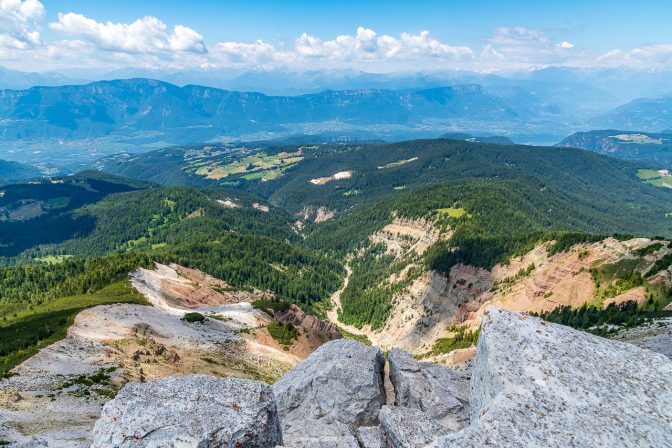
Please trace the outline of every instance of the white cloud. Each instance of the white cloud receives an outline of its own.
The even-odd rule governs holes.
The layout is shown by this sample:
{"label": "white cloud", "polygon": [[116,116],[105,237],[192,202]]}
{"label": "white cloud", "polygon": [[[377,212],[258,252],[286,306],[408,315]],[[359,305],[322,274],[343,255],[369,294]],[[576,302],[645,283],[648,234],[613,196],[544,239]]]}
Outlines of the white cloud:
{"label": "white cloud", "polygon": [[629,50],[618,49],[613,49],[597,57],[596,60],[601,66],[615,67],[622,66],[627,66],[633,68],[645,69],[660,68],[668,68],[672,67],[672,44],[659,44],[633,48]]}
{"label": "white cloud", "polygon": [[490,71],[525,69],[549,66],[599,67],[626,66],[637,68],[672,67],[672,44],[660,44],[627,49],[614,49],[599,55],[557,35],[551,36],[540,30],[522,26],[502,27],[495,29],[479,48],[441,41],[425,30],[416,33],[404,32],[397,35],[380,34],[370,28],[360,26],[352,33],[325,38],[303,33],[293,40],[274,44],[261,40],[248,42],[228,41],[206,45],[204,37],[195,30],[182,24],[168,25],[155,16],[147,16],[128,23],[100,22],[79,13],[59,13],[57,20],[47,25],[55,32],[56,40],[43,43],[40,29],[44,24],[45,8],[39,0],[0,0],[0,64],[22,70],[36,70],[84,67],[111,69],[126,67],[171,68],[193,68],[197,67],[262,69],[285,68],[298,70],[313,69],[350,69],[379,72],[455,69]]}
{"label": "white cloud", "polygon": [[264,42],[262,40],[258,40],[252,43],[236,42],[224,42],[216,44],[211,50],[211,54],[214,59],[224,60],[236,64],[244,64],[255,65],[266,64],[272,61],[277,57],[278,53],[274,46]]}
{"label": "white cloud", "polygon": [[428,31],[422,31],[418,34],[403,33],[397,38],[387,35],[378,35],[374,30],[363,27],[358,27],[354,35],[339,35],[335,39],[324,41],[304,33],[294,42],[294,49],[298,57],[322,59],[327,59],[335,61],[351,61],[358,60],[388,62],[396,61],[401,63],[426,58],[432,59],[437,58],[446,63],[464,60],[473,57],[473,50],[465,46],[453,46],[439,41],[431,37]]}
{"label": "white cloud", "polygon": [[205,53],[206,49],[202,36],[190,28],[178,24],[170,31],[166,24],[155,17],[147,16],[129,24],[108,22],[101,23],[80,14],[72,13],[59,13],[57,22],[50,23],[50,28],[61,33],[88,41],[102,50],[127,53],[144,53],[151,54],[173,52]]}
{"label": "white cloud", "polygon": [[37,0],[0,0],[0,53],[4,53],[10,50],[24,50],[32,47],[40,43],[40,34],[37,29],[38,23],[42,18],[44,14],[44,8],[41,2]]}
{"label": "white cloud", "polygon": [[527,68],[551,65],[572,65],[586,53],[576,49],[574,44],[566,40],[556,44],[543,31],[520,26],[498,28],[486,41],[481,54],[482,63],[493,67],[510,68]]}

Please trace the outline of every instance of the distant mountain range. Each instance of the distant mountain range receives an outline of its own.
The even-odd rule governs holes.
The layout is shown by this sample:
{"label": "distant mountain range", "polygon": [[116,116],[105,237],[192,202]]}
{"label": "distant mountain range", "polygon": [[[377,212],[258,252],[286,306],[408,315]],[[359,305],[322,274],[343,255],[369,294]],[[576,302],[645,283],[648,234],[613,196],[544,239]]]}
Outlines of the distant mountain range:
{"label": "distant mountain range", "polygon": [[672,95],[649,98],[640,98],[627,103],[615,109],[592,120],[590,124],[597,127],[647,131],[648,132],[659,132],[672,129]]}
{"label": "distant mountain range", "polygon": [[258,131],[280,131],[282,127],[296,123],[317,123],[337,121],[359,125],[384,124],[418,124],[426,120],[457,119],[481,121],[485,115],[491,120],[515,120],[529,118],[529,113],[514,107],[501,98],[489,94],[479,85],[468,85],[409,91],[392,91],[373,89],[346,91],[326,91],[316,94],[285,97],[273,97],[258,93],[234,92],[202,86],[179,87],[167,83],[145,79],[103,81],[85,85],[54,87],[37,87],[21,91],[7,90],[0,92],[0,117],[9,121],[1,125],[4,137],[19,139],[41,137],[80,138],[100,137],[116,131],[158,131],[203,139],[226,135],[235,135]]}
{"label": "distant mountain range", "polygon": [[[249,87],[270,85],[277,78],[279,92],[296,76],[293,91],[310,91],[323,86],[367,86],[359,89],[328,90],[291,96],[272,96],[264,93],[227,90],[197,85],[181,86],[147,78],[121,79],[83,84],[32,87],[24,90],[0,89],[0,158],[30,164],[42,162],[46,171],[73,172],[100,158],[119,153],[137,153],[171,146],[203,142],[268,141],[318,142],[393,141],[417,138],[434,138],[445,134],[451,138],[493,142],[491,135],[504,137],[499,143],[551,144],[576,131],[595,129],[621,129],[657,132],[672,128],[672,96],[636,100],[607,112],[624,94],[614,95],[622,87],[632,94],[632,79],[641,80],[643,92],[651,91],[650,83],[657,79],[661,90],[667,85],[657,72],[644,76],[638,72],[608,71],[600,72],[605,78],[600,82],[595,72],[550,68],[506,77],[462,72],[447,72],[424,74],[377,74],[341,72],[222,72],[221,84]],[[0,69],[0,84],[10,84],[23,76],[26,84],[42,81],[46,84],[76,80],[56,73],[26,74]],[[209,71],[176,71],[173,77],[179,83],[220,73]],[[166,77],[166,72],[148,70],[141,73]],[[124,76],[138,71],[111,72],[110,76]]]}
{"label": "distant mountain range", "polygon": [[39,170],[33,167],[11,161],[0,160],[0,184],[40,177],[42,175]]}
{"label": "distant mountain range", "polygon": [[562,118],[552,109],[544,108],[532,99],[513,99],[491,94],[481,86],[472,84],[422,89],[389,90],[367,89],[323,92],[296,96],[273,96],[252,92],[237,92],[193,85],[181,87],[151,79],[130,79],[51,87],[35,87],[25,90],[0,90],[0,158],[9,154],[16,160],[32,163],[36,157],[62,165],[91,161],[103,156],[124,151],[135,152],[173,145],[207,141],[268,140],[302,134],[329,136],[330,141],[361,139],[399,140],[410,137],[434,137],[449,130],[476,131],[485,134],[515,132],[522,134],[540,134],[563,131]]}
{"label": "distant mountain range", "polygon": [[0,67],[0,88],[7,89],[27,89],[36,86],[57,86],[69,84],[81,84],[87,82],[86,78],[72,77],[55,72],[24,72],[12,70],[6,68]]}
{"label": "distant mountain range", "polygon": [[655,167],[663,166],[672,167],[672,135],[663,133],[651,133],[639,131],[597,130],[586,132],[578,132],[568,137],[557,145],[563,147],[575,147],[623,159],[644,161]]}

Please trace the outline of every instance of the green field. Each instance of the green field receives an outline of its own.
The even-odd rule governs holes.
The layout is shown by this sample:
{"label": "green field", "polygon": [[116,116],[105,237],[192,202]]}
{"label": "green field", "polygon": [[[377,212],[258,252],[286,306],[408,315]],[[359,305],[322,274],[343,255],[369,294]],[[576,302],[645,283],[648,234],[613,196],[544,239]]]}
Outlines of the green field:
{"label": "green field", "polygon": [[637,173],[638,177],[648,183],[659,187],[672,188],[672,176],[663,176],[659,171],[650,169],[640,169]]}
{"label": "green field", "polygon": [[53,264],[58,264],[62,263],[66,260],[73,257],[73,255],[47,255],[49,256],[39,257],[34,259],[34,261],[38,263]]}
{"label": "green field", "polygon": [[301,149],[295,152],[283,152],[273,155],[268,155],[263,152],[248,156],[236,161],[221,165],[217,163],[203,164],[199,164],[194,174],[204,176],[209,179],[219,180],[235,174],[240,174],[247,180],[271,180],[281,176],[285,170],[303,160]]}
{"label": "green field", "polygon": [[462,208],[450,207],[446,208],[441,208],[434,210],[437,212],[441,215],[446,215],[452,218],[458,219],[466,215],[467,217],[471,217],[471,215],[467,214],[466,210]]}
{"label": "green field", "polygon": [[41,349],[65,337],[68,329],[73,323],[76,315],[81,311],[92,306],[116,303],[131,303],[149,305],[142,296],[131,287],[129,280],[122,280],[111,284],[95,293],[70,296],[56,299],[40,305],[18,309],[7,306],[0,307],[0,378],[7,375],[11,369],[36,353]]}

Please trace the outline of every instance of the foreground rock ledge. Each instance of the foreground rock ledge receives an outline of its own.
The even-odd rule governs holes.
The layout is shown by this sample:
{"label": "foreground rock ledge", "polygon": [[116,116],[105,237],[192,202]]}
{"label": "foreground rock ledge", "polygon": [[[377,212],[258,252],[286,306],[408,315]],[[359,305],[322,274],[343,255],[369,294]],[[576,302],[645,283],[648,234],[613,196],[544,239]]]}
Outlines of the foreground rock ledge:
{"label": "foreground rock ledge", "polygon": [[283,443],[273,392],[268,386],[260,382],[233,378],[217,378],[205,375],[192,375],[184,377],[170,377],[146,383],[129,384],[121,390],[114,400],[107,403],[93,430],[93,448],[130,447],[234,447],[274,447]]}
{"label": "foreground rock ledge", "polygon": [[359,427],[377,425],[380,408],[385,402],[385,394],[383,382],[384,356],[380,349],[366,346],[358,342],[350,340],[337,340],[326,343],[279,380],[273,387],[277,402],[286,446],[301,447],[308,446],[359,447],[355,434]]}
{"label": "foreground rock ledge", "polygon": [[388,352],[388,359],[390,366],[390,378],[395,388],[395,405],[412,408],[422,411],[445,427],[456,431],[469,423],[469,381],[451,369],[435,364],[417,361],[410,353],[394,348]]}
{"label": "foreground rock ledge", "polygon": [[307,448],[357,448],[484,447],[672,447],[672,361],[665,356],[624,343],[615,342],[520,314],[492,307],[486,311],[467,393],[466,380],[447,368],[415,361],[410,354],[394,350],[389,353],[391,377],[396,389],[395,406],[384,406],[383,370],[384,360],[381,350],[352,341],[339,340],[326,343],[276,383],[272,389],[260,382],[235,379],[221,379],[200,375],[127,385],[105,408],[94,430],[94,447],[272,447],[279,445]]}
{"label": "foreground rock ledge", "polygon": [[490,307],[484,316],[470,386],[470,426],[458,432],[440,436],[433,445],[438,447],[519,446],[570,447],[672,447],[672,363],[669,358],[631,345],[612,341],[524,315]]}

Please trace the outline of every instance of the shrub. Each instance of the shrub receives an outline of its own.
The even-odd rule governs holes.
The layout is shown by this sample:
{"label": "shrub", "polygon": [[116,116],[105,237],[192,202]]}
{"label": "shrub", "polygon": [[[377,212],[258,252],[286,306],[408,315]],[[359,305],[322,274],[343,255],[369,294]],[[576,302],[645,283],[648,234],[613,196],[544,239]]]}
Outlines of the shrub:
{"label": "shrub", "polygon": [[189,312],[191,313],[187,313],[183,316],[182,320],[189,323],[203,323],[205,320],[205,316],[199,313],[195,312]]}
{"label": "shrub", "polygon": [[267,327],[267,329],[274,340],[284,347],[286,351],[299,336],[299,332],[295,327],[290,324],[282,322],[274,322]]}
{"label": "shrub", "polygon": [[260,309],[268,314],[272,317],[274,312],[279,311],[286,311],[290,308],[290,304],[288,302],[272,300],[266,300],[263,299],[252,302],[252,306],[256,309]]}

